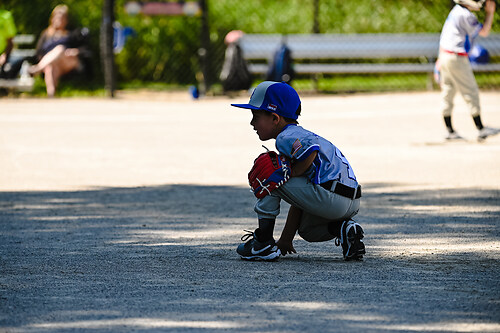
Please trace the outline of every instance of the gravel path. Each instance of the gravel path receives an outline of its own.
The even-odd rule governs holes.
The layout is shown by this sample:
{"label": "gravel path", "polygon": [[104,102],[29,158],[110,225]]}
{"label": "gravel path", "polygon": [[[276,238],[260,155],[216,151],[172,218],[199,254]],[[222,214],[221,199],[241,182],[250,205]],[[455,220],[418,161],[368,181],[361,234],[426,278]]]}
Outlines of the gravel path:
{"label": "gravel path", "polygon": [[[307,243],[298,236],[294,243],[298,253],[271,263],[241,261],[234,251],[244,230],[255,228],[254,200],[246,184],[246,173],[262,145],[249,125],[250,117],[245,111],[231,108],[228,103],[245,102],[248,97],[189,100],[185,95],[120,96],[117,100],[93,99],[0,99],[0,332],[221,332],[500,332],[500,135],[477,144],[473,124],[461,100],[457,99],[455,128],[470,141],[443,143],[443,124],[435,106],[440,102],[438,92],[426,93],[303,97],[302,125],[334,141],[348,157],[364,187],[362,207],[357,219],[365,228],[367,253],[363,262],[343,262],[340,249],[332,243]],[[485,92],[481,94],[485,124],[500,127],[500,92]],[[288,206],[284,204],[274,234],[278,238]]]}

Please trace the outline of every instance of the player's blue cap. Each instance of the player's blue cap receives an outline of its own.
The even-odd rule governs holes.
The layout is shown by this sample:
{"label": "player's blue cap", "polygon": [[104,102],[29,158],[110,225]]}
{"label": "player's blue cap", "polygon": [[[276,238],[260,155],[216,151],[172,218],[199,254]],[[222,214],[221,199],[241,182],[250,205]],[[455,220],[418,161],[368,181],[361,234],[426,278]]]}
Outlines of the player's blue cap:
{"label": "player's blue cap", "polygon": [[257,110],[262,110],[278,114],[278,115],[296,120],[298,116],[296,112],[301,103],[300,99],[296,91],[289,85],[283,82],[264,81],[255,88],[248,104],[230,104],[233,106],[241,108]]}

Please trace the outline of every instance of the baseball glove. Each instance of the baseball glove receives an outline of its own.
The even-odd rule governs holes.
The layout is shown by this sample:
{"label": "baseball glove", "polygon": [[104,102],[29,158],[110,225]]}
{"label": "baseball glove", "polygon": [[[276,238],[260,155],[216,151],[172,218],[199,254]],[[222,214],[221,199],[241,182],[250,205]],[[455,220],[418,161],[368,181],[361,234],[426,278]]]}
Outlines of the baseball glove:
{"label": "baseball glove", "polygon": [[269,194],[274,190],[285,183],[291,177],[291,163],[287,158],[273,151],[269,151],[259,155],[255,160],[253,166],[248,175],[249,184],[254,194],[257,198],[262,198]]}

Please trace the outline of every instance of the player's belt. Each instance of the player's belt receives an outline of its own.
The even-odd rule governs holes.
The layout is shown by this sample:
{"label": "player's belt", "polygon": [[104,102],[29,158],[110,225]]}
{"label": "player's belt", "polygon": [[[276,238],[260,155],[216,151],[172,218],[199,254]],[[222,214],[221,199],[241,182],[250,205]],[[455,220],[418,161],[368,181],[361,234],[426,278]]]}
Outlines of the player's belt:
{"label": "player's belt", "polygon": [[468,56],[468,54],[464,52],[455,52],[444,49],[441,49],[442,51],[446,53],[455,54],[459,56]]}
{"label": "player's belt", "polygon": [[321,184],[319,185],[332,192],[350,199],[357,199],[361,197],[362,196],[361,191],[361,185],[358,185],[357,189],[355,188],[350,187],[339,182],[336,182],[335,188],[333,190],[332,187],[334,180],[331,180]]}

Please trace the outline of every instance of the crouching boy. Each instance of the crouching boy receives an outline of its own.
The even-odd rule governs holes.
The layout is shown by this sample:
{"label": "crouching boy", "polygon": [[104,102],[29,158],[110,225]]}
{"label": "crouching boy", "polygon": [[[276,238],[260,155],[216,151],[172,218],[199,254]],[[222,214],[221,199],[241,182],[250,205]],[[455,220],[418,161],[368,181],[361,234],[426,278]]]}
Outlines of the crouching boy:
{"label": "crouching boy", "polygon": [[[244,242],[238,246],[237,253],[245,260],[275,260],[281,255],[296,253],[292,241],[297,232],[307,242],[322,242],[334,239],[336,244],[342,246],[344,260],[360,260],[365,253],[363,228],[351,218],[358,213],[361,195],[361,188],[347,159],[337,147],[327,140],[299,126],[297,120],[301,110],[301,101],[296,91],[286,83],[266,81],[259,84],[255,89],[248,104],[230,104],[233,106],[251,110],[253,116],[250,124],[262,141],[275,139],[279,156],[260,156],[249,174],[249,182],[257,198],[254,209],[258,217],[258,229],[241,237]],[[273,237],[275,219],[279,215],[281,199],[291,205],[281,236],[276,243]],[[258,170],[273,168],[273,175],[261,176]],[[269,163],[265,167],[256,164]]]}

